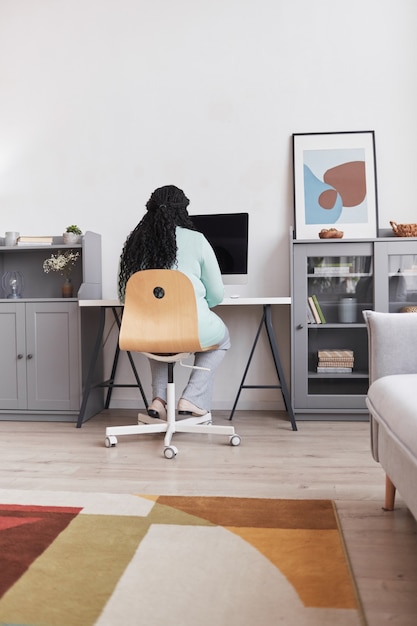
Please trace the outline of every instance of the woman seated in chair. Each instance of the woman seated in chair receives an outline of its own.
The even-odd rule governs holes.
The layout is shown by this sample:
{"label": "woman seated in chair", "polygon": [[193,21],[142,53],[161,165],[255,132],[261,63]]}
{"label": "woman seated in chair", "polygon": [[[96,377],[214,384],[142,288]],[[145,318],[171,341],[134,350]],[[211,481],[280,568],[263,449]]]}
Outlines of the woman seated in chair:
{"label": "woman seated in chair", "polygon": [[[208,369],[193,369],[189,381],[178,402],[178,414],[201,416],[211,410],[211,404],[214,374],[230,346],[230,340],[228,330],[224,323],[211,309],[222,301],[224,296],[224,288],[218,263],[213,249],[203,234],[196,231],[186,209],[190,202],[182,190],[171,184],[154,190],[146,205],[147,211],[142,219],[126,240],[120,259],[119,282],[119,299],[124,302],[125,286],[130,276],[137,271],[149,269],[176,269],[187,275],[192,282],[196,296],[198,315],[198,324],[200,344],[203,348],[217,345],[217,349],[195,353],[195,366]],[[164,363],[150,359],[152,382],[152,402],[147,409],[149,416],[166,420],[166,407],[167,369]]]}

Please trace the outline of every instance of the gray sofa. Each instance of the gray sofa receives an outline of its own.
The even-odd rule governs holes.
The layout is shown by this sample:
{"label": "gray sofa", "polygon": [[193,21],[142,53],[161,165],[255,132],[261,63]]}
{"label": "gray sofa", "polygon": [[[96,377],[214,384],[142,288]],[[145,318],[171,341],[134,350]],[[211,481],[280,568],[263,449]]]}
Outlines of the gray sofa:
{"label": "gray sofa", "polygon": [[367,324],[368,334],[370,384],[366,401],[370,414],[372,455],[381,465],[386,473],[385,509],[392,510],[394,506],[396,488],[417,520],[417,315],[413,313],[382,313],[364,310],[364,317]]}

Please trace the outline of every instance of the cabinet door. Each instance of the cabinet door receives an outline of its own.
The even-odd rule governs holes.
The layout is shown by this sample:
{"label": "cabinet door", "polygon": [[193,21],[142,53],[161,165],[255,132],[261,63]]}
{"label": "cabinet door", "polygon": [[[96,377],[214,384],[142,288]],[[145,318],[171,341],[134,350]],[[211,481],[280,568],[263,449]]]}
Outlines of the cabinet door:
{"label": "cabinet door", "polygon": [[408,311],[417,305],[417,240],[410,238],[400,238],[390,242],[386,241],[377,242],[375,246],[375,265],[377,269],[378,281],[378,297],[377,310],[386,311],[392,313]]}
{"label": "cabinet door", "polygon": [[80,401],[78,307],[76,302],[60,302],[28,303],[26,307],[27,379],[28,409],[59,410],[78,410]]}
{"label": "cabinet door", "polygon": [[[319,242],[294,245],[293,283],[293,390],[294,408],[324,414],[333,411],[337,413],[366,412],[365,397],[368,386],[367,332],[361,311],[374,308],[373,263],[373,248],[371,243],[336,242]],[[309,316],[308,299],[315,296],[323,315],[324,322],[318,323]]]}
{"label": "cabinet door", "polygon": [[12,302],[5,302],[0,304],[0,409],[25,409],[27,405],[26,388],[25,307],[24,303]]}

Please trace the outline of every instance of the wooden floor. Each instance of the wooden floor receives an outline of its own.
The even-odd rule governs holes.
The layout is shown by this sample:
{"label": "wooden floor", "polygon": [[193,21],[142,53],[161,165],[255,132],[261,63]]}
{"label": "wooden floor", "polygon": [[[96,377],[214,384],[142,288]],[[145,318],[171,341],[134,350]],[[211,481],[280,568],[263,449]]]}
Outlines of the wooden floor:
{"label": "wooden floor", "polygon": [[[0,487],[5,488],[151,494],[214,495],[285,498],[327,498],[336,502],[350,559],[369,626],[415,626],[417,622],[417,524],[399,496],[395,512],[383,512],[384,474],[370,454],[368,424],[363,422],[298,422],[299,431],[292,431],[284,413],[236,412],[233,424],[243,440],[240,447],[230,447],[222,437],[184,434],[177,434],[174,441],[180,452],[174,460],[167,460],[162,456],[163,445],[161,435],[119,437],[118,445],[108,450],[104,445],[105,426],[135,422],[137,412],[110,410],[96,416],[77,430],[74,424],[37,422],[0,422]],[[214,423],[230,424],[225,413],[215,412]]]}

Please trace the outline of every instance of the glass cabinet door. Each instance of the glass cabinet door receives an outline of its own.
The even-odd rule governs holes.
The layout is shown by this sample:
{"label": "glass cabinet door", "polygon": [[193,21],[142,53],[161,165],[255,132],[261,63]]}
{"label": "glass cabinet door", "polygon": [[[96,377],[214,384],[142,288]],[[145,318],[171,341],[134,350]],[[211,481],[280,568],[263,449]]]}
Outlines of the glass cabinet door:
{"label": "glass cabinet door", "polygon": [[400,238],[392,241],[383,240],[378,242],[375,247],[375,264],[378,276],[376,293],[375,310],[396,313],[412,310],[417,304],[417,240],[410,238]]}
{"label": "glass cabinet door", "polygon": [[[307,256],[307,274],[309,303],[311,308],[311,298],[322,313],[321,323],[343,324],[350,323],[363,323],[362,311],[373,307],[373,282],[372,255],[351,255],[349,256]],[[310,315],[308,320],[313,323]]]}
{"label": "glass cabinet door", "polygon": [[402,312],[412,310],[412,306],[417,308],[417,254],[388,254],[388,261],[389,303],[389,312]]}
{"label": "glass cabinet door", "polygon": [[368,362],[367,333],[362,311],[374,308],[373,248],[371,243],[339,243],[294,245],[294,328],[295,362],[303,368],[302,352],[307,371],[296,370],[294,384],[295,405],[331,411],[332,409],[351,411],[356,409],[365,410],[365,397],[368,386]]}

